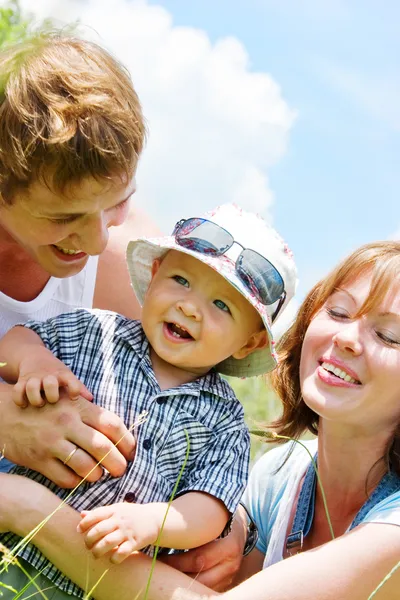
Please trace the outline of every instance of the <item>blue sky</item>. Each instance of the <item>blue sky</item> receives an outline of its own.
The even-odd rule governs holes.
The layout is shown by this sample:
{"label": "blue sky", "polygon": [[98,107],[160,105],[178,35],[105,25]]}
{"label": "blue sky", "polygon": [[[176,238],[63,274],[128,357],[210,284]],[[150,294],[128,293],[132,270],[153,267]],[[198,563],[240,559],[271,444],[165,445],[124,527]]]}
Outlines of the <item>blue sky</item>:
{"label": "blue sky", "polygon": [[[137,202],[146,207],[166,232],[181,216],[194,216],[225,201],[235,201],[268,217],[293,249],[300,274],[299,298],[342,257],[363,242],[400,236],[399,194],[400,190],[400,2],[396,0],[255,0],[110,0],[35,0],[34,9],[37,18],[56,17],[62,24],[79,19],[85,29],[129,67],[149,124],[149,141],[139,169]],[[32,11],[31,0],[20,0],[23,7]]]}
{"label": "blue sky", "polygon": [[213,41],[232,34],[242,41],[250,57],[252,70],[270,73],[281,88],[284,99],[298,114],[291,130],[286,154],[269,170],[270,185],[276,199],[271,210],[275,226],[284,233],[295,253],[299,268],[301,293],[342,256],[362,243],[400,234],[400,2],[387,0],[383,3],[366,0],[305,0],[188,1],[184,0],[163,0],[159,3],[170,11],[176,25],[188,25],[204,29]]}

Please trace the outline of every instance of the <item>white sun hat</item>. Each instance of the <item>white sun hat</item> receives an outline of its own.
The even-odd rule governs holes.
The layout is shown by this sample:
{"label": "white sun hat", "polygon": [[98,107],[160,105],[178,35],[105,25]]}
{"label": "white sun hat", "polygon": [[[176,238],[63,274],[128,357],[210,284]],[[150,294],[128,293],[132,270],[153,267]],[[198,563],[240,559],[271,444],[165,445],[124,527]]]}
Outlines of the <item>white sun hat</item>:
{"label": "white sun hat", "polygon": [[[248,212],[233,204],[225,204],[198,218],[197,237],[188,239],[195,239],[197,243],[208,222],[217,224],[232,236],[235,243],[222,255],[214,256],[197,251],[191,247],[182,246],[177,240],[175,235],[155,238],[142,238],[129,242],[127,249],[127,263],[133,289],[140,304],[143,305],[151,279],[153,261],[164,256],[170,249],[188,254],[208,265],[222,276],[239,292],[244,296],[260,315],[268,335],[268,345],[264,348],[256,350],[242,360],[229,357],[214,367],[221,374],[238,377],[249,377],[264,374],[274,369],[277,363],[271,326],[271,319],[279,305],[279,316],[294,295],[297,281],[297,273],[292,253],[277,232],[258,215]],[[257,293],[247,287],[236,268],[236,262],[243,249],[252,250],[268,260],[280,275],[279,281],[282,285],[282,296],[270,305],[263,304]],[[265,281],[262,272],[259,281]]]}

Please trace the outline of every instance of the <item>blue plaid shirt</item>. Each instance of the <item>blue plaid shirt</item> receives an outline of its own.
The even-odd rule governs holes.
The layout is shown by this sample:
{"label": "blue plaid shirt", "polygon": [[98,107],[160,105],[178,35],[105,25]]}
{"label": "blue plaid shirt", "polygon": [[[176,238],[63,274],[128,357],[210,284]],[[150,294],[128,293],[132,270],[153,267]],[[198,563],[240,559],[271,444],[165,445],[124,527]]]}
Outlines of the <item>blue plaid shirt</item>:
{"label": "blue plaid shirt", "polygon": [[[100,506],[123,501],[126,493],[130,491],[131,499],[138,503],[164,502],[169,500],[186,454],[187,442],[184,430],[188,432],[190,440],[189,457],[176,495],[194,491],[206,492],[222,501],[230,513],[234,512],[247,483],[249,454],[249,434],[244,422],[243,409],[228,383],[213,371],[195,381],[173,389],[161,391],[153,371],[149,355],[149,345],[140,323],[107,311],[78,309],[74,312],[61,315],[44,322],[29,322],[25,325],[38,333],[48,349],[69,367],[93,394],[95,403],[117,414],[130,428],[144,410],[148,413],[145,421],[134,430],[137,443],[135,459],[128,466],[124,475],[117,479],[105,473],[97,483],[83,483],[67,502],[77,510],[90,509]],[[58,588],[78,597],[83,597],[83,592],[56,568],[34,546],[30,545],[19,554],[51,580]],[[43,484],[64,499],[71,492],[60,488],[37,472],[17,466],[13,472],[23,475]],[[10,533],[0,535],[0,541],[10,549],[21,539]]]}

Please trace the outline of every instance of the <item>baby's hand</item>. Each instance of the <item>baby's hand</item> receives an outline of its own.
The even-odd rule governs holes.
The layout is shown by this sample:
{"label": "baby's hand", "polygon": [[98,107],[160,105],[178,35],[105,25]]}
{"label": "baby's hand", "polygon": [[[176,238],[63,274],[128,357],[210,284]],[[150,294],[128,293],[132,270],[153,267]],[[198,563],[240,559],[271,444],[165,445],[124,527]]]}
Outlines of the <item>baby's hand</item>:
{"label": "baby's hand", "polygon": [[109,554],[112,563],[119,564],[134,552],[139,550],[148,545],[156,542],[161,525],[163,515],[156,503],[139,505],[125,502],[103,507],[88,511],[81,511],[82,520],[78,526],[78,531],[83,533],[86,546],[90,549],[96,558]]}
{"label": "baby's hand", "polygon": [[43,406],[46,402],[55,403],[59,400],[59,390],[61,386],[66,388],[71,399],[77,399],[80,395],[90,401],[93,397],[86,387],[72,372],[68,367],[54,356],[50,351],[45,348],[36,348],[33,356],[28,356],[22,360],[19,366],[19,375],[17,383],[14,385],[12,397],[15,403],[19,406],[24,408],[30,404],[37,407]]}

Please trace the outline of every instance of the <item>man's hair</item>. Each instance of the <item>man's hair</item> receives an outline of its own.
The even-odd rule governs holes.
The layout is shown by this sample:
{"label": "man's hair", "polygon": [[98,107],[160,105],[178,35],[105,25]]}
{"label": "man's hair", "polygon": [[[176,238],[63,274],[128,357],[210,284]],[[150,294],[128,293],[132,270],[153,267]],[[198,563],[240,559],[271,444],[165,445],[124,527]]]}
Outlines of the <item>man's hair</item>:
{"label": "man's hair", "polygon": [[[302,348],[305,335],[312,319],[322,308],[334,291],[359,278],[366,274],[371,274],[371,288],[368,296],[355,317],[359,317],[380,305],[393,285],[400,284],[400,241],[383,241],[364,245],[355,251],[338,265],[329,275],[314,286],[301,305],[294,323],[282,337],[277,347],[279,360],[278,366],[271,376],[272,383],[283,404],[283,416],[273,423],[275,433],[297,439],[307,431],[318,434],[318,415],[306,405],[302,397],[299,374]],[[385,457],[390,466],[400,475],[400,423],[398,423]]]}
{"label": "man's hair", "polygon": [[15,192],[27,188],[35,180],[42,180],[55,191],[63,194],[68,186],[78,183],[88,175],[98,179],[109,179],[116,176],[129,180],[134,174],[144,143],[146,131],[140,103],[127,70],[105,50],[97,44],[57,32],[51,32],[38,35],[0,51],[0,203],[12,204]]}

